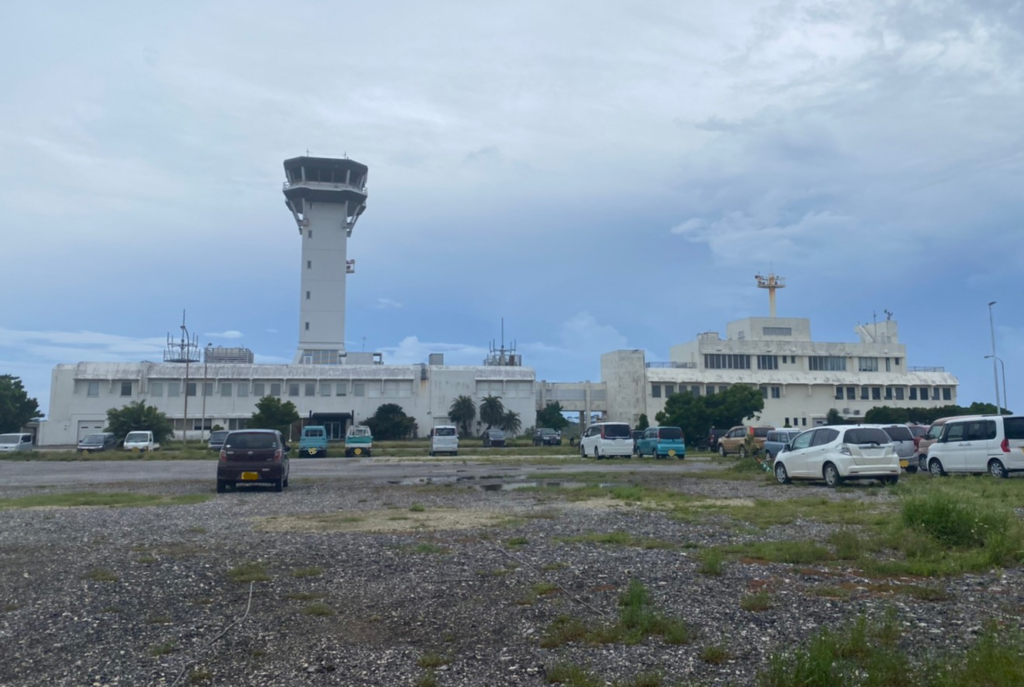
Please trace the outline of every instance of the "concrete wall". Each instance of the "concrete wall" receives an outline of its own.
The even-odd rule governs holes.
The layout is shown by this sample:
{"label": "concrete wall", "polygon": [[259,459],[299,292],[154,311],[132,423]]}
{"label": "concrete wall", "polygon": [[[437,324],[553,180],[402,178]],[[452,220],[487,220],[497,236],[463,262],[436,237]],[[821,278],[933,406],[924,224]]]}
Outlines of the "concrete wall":
{"label": "concrete wall", "polygon": [[607,385],[608,401],[608,411],[605,416],[606,420],[627,422],[632,426],[636,426],[640,414],[647,413],[650,423],[654,424],[653,414],[648,411],[646,390],[645,359],[643,350],[618,350],[601,355],[601,379]]}

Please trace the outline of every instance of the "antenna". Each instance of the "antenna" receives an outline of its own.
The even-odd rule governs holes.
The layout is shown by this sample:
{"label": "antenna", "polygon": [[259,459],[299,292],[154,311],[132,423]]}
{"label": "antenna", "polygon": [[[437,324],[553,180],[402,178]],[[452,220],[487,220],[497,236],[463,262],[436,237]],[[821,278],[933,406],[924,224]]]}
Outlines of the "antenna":
{"label": "antenna", "polygon": [[893,312],[885,308],[884,313],[885,313],[887,317],[887,321],[891,320],[893,316]]}
{"label": "antenna", "polygon": [[186,326],[185,310],[183,310],[182,324],[180,326],[180,340],[176,342],[170,333],[168,333],[164,354],[164,362],[177,363],[185,363],[200,362],[198,335],[191,335]]}

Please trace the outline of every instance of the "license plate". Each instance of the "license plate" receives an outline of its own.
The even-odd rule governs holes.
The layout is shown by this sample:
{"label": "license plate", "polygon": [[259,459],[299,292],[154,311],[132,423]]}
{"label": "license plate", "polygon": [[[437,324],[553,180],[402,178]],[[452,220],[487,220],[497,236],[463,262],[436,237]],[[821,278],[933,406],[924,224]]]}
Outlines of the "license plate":
{"label": "license plate", "polygon": [[909,461],[902,458],[899,462],[901,468],[907,468],[909,465]]}
{"label": "license plate", "polygon": [[676,451],[674,449],[670,449],[668,452],[668,454],[670,457],[674,457],[676,455]]}
{"label": "license plate", "polygon": [[259,474],[256,472],[242,472],[241,479],[247,481],[254,481],[259,479]]}
{"label": "license plate", "polygon": [[359,448],[357,448],[354,450],[354,454],[357,455],[361,455],[363,449]]}

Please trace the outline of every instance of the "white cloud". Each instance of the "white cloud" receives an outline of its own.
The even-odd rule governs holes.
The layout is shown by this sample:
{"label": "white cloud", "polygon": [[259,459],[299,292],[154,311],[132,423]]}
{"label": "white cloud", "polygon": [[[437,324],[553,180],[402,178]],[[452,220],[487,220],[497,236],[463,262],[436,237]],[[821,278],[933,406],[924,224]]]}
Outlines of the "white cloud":
{"label": "white cloud", "polygon": [[232,339],[239,339],[243,337],[243,333],[236,330],[229,330],[222,332],[209,332],[205,333],[205,336],[213,338]]}
{"label": "white cloud", "polygon": [[422,342],[415,336],[407,336],[395,347],[383,347],[379,350],[384,354],[384,364],[407,365],[426,363],[430,353],[443,353],[445,365],[480,365],[488,353],[487,349],[477,346],[455,343],[438,343]]}
{"label": "white cloud", "polygon": [[374,307],[381,309],[395,309],[402,308],[403,304],[393,299],[384,297],[378,297]]}

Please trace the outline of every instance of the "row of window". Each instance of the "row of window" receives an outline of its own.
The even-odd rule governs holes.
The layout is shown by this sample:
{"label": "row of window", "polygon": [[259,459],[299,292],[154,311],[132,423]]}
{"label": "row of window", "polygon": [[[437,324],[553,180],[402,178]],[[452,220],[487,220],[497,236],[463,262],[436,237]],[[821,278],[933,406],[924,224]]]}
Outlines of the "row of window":
{"label": "row of window", "polygon": [[[259,398],[266,396],[282,397],[283,393],[288,397],[330,396],[385,397],[406,398],[412,395],[412,380],[356,381],[344,381],[296,382],[188,382],[186,393],[190,396],[197,396],[201,390],[203,396],[244,397],[253,396]],[[476,386],[477,397],[496,396],[510,398],[531,398],[534,393],[532,382],[477,381]],[[176,380],[160,381],[150,380],[148,384],[148,397],[180,397],[184,383]],[[133,396],[135,382],[123,380],[120,384],[120,396],[129,397]],[[86,392],[88,397],[98,397],[100,393],[100,381],[88,381]]]}
{"label": "row of window", "polygon": [[[704,369],[751,369],[751,356],[739,354],[704,354]],[[809,371],[846,371],[848,358],[844,356],[807,356]],[[779,355],[756,355],[757,369],[762,370],[779,370]],[[880,359],[876,357],[857,357],[857,371],[862,372],[876,372],[880,370]],[[902,359],[887,357],[883,359],[885,372],[891,372],[894,367],[899,367]],[[782,355],[782,364],[795,364],[798,356]]]}
{"label": "row of window", "polygon": [[[952,387],[929,387],[925,386],[917,387],[890,386],[882,387],[876,386],[872,387],[862,386],[859,393],[859,400],[937,400],[952,401]],[[837,386],[835,398],[839,400],[858,400],[857,387],[851,386],[843,387]]]}

